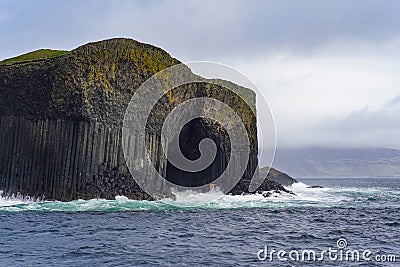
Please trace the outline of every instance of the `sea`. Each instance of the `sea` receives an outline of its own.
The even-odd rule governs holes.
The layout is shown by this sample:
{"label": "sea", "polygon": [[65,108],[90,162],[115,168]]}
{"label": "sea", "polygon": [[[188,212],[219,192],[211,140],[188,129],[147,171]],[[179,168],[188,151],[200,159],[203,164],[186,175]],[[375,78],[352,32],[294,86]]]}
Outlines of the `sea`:
{"label": "sea", "polygon": [[[216,191],[208,194],[179,193],[176,200],[167,199],[155,201],[136,201],[120,196],[113,200],[96,199],[67,202],[47,201],[37,202],[19,198],[0,198],[0,266],[400,266],[400,178],[356,178],[322,179],[304,179],[288,188],[296,194],[274,194],[266,199],[261,195],[225,196]],[[314,185],[323,186],[323,188],[308,188]]]}

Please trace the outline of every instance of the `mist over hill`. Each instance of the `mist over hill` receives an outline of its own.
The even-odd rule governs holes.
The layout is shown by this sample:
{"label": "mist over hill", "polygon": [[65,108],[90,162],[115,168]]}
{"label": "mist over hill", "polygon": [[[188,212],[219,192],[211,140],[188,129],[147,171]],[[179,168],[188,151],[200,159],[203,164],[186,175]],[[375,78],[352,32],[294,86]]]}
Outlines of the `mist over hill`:
{"label": "mist over hill", "polygon": [[363,149],[347,148],[340,148],[336,149],[330,148],[297,148],[293,149],[287,148],[277,148],[275,159],[273,166],[287,173],[293,177],[349,177],[400,177],[400,150],[384,148],[367,148]]}

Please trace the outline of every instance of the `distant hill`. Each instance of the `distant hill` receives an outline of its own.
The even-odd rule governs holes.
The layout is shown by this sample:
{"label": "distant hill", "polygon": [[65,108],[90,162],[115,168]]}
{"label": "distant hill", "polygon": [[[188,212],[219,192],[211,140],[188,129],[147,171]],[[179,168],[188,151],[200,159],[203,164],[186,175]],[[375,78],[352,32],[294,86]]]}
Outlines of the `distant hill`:
{"label": "distant hill", "polygon": [[273,166],[278,169],[283,170],[291,176],[296,178],[301,177],[400,177],[400,150],[394,149],[379,148],[369,149],[341,149],[319,148],[300,148],[296,149],[277,149],[275,159]]}

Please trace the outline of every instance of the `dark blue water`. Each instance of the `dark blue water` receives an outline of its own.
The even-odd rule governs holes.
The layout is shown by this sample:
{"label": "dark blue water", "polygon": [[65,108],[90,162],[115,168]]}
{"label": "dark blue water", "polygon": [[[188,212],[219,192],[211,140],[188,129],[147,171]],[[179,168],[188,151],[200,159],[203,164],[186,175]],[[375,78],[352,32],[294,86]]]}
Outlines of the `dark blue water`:
{"label": "dark blue water", "polygon": [[308,189],[302,183],[291,188],[297,193],[296,197],[288,195],[266,199],[261,196],[227,196],[200,206],[190,204],[192,200],[189,196],[178,198],[178,204],[169,200],[152,202],[142,201],[131,201],[121,197],[114,201],[98,200],[68,202],[25,202],[18,200],[0,200],[0,266],[94,266],[135,266],[139,265],[160,266],[196,266],[200,265],[223,266],[246,265],[295,266],[396,266],[397,263],[369,261],[332,261],[326,257],[321,261],[310,261],[290,260],[283,262],[277,259],[260,261],[257,256],[258,251],[265,248],[285,251],[310,249],[319,252],[330,247],[337,248],[337,240],[342,237],[347,241],[347,249],[363,251],[370,250],[373,256],[395,255],[399,266],[400,260],[400,179],[302,179],[304,183],[310,185],[324,185],[324,189]]}

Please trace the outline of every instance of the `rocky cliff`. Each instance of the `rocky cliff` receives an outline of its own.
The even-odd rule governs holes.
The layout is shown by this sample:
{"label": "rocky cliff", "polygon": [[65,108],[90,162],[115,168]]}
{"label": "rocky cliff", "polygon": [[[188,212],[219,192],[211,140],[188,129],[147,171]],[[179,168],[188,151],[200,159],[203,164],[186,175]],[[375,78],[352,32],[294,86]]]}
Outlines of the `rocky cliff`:
{"label": "rocky cliff", "polygon": [[[151,76],[161,70],[180,63],[163,50],[153,46],[128,39],[112,39],[84,45],[74,50],[42,58],[31,58],[27,61],[16,60],[0,63],[0,190],[7,195],[19,193],[26,196],[67,201],[75,199],[104,198],[113,198],[117,195],[123,195],[135,199],[152,199],[135,182],[128,170],[122,149],[122,136],[121,129],[126,108],[132,96],[140,85]],[[232,106],[242,119],[249,137],[250,147],[249,162],[241,180],[248,181],[258,169],[256,119],[244,99],[255,105],[255,94],[250,90],[236,86],[240,94],[233,94],[222,86],[204,83],[197,83],[176,88],[164,95],[154,108],[146,129],[147,147],[133,147],[136,161],[141,162],[147,150],[157,171],[172,182],[188,184],[205,184],[212,181],[224,170],[230,159],[230,148],[229,139],[223,129],[212,120],[202,119],[196,120],[185,126],[180,136],[180,144],[186,157],[195,159],[198,155],[198,142],[206,137],[214,140],[217,145],[217,155],[215,161],[204,171],[192,175],[175,168],[169,163],[161,149],[159,129],[167,113],[181,103],[192,98],[202,96],[218,99]],[[239,193],[237,189],[244,187],[239,183],[231,192]],[[135,174],[146,176],[146,172]],[[139,110],[142,103],[137,103]]]}
{"label": "rocky cliff", "polygon": [[262,177],[266,177],[267,180],[276,182],[284,186],[290,186],[295,183],[298,183],[298,181],[287,174],[277,170],[273,168],[269,168],[265,167],[259,169],[259,175]]}

